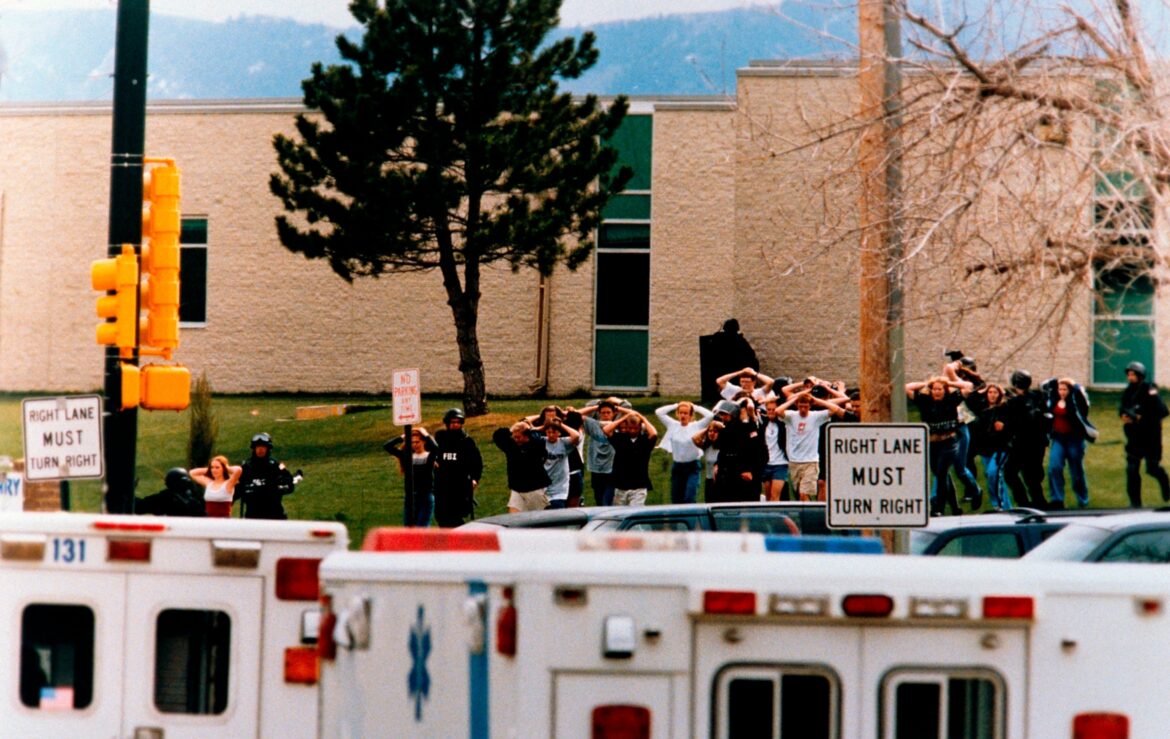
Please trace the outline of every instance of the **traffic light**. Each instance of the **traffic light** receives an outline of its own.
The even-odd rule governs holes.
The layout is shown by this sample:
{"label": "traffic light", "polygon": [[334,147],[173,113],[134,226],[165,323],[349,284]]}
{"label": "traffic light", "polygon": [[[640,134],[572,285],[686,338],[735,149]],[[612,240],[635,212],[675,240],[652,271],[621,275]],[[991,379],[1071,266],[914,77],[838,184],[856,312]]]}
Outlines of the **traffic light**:
{"label": "traffic light", "polygon": [[186,367],[179,366],[148,364],[141,369],[141,407],[148,410],[170,410],[181,411],[189,406],[191,385],[190,372]]}
{"label": "traffic light", "polygon": [[121,254],[115,257],[93,261],[91,271],[91,281],[93,289],[109,293],[97,299],[96,310],[99,317],[111,320],[98,324],[96,334],[97,343],[110,346],[117,346],[126,357],[137,345],[139,281],[138,259],[132,246],[123,244]]}
{"label": "traffic light", "polygon": [[180,260],[180,235],[181,225],[180,202],[180,172],[172,159],[145,159],[146,163],[156,165],[144,171],[144,187],[142,267],[146,282],[143,292],[143,304],[147,313],[141,333],[141,344],[159,350],[142,354],[158,354],[169,360],[179,344]]}

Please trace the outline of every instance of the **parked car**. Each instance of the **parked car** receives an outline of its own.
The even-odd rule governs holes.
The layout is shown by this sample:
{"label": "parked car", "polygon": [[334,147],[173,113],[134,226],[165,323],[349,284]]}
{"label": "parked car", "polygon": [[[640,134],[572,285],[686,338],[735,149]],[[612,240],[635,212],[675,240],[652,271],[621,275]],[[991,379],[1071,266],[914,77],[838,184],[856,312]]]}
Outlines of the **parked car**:
{"label": "parked car", "polygon": [[733,531],[744,531],[781,534],[786,533],[831,534],[825,523],[825,507],[823,503],[759,502],[755,503],[686,504],[629,507],[614,507],[596,514],[583,528],[588,531],[690,531],[694,530]]}
{"label": "parked car", "polygon": [[1074,520],[1094,519],[1109,511],[1093,509],[1050,511],[1046,512],[1027,508],[1019,508],[1006,512],[932,518],[927,527],[909,530],[909,554],[921,555],[1006,558],[1018,558],[1039,546]]}
{"label": "parked car", "polygon": [[1137,512],[1108,516],[1072,523],[1026,556],[1030,560],[1106,562],[1170,563],[1170,508],[1161,510]]}

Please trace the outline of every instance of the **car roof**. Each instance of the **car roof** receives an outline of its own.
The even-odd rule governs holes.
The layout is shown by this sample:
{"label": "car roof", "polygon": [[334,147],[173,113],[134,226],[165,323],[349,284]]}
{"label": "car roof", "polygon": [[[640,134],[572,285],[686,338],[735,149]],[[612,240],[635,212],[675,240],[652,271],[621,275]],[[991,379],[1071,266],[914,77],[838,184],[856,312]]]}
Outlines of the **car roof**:
{"label": "car roof", "polygon": [[614,506],[594,516],[595,519],[617,520],[631,517],[694,514],[722,510],[750,510],[791,512],[802,509],[823,509],[825,504],[821,502],[759,501],[748,501],[735,503],[705,503],[640,506]]}
{"label": "car roof", "polygon": [[477,528],[496,527],[519,528],[543,528],[562,527],[569,528],[573,523],[580,527],[599,514],[608,511],[612,507],[578,507],[574,508],[552,509],[502,514],[477,519],[464,524],[459,528]]}
{"label": "car roof", "polygon": [[956,528],[997,526],[1015,526],[1045,524],[1066,524],[1074,522],[1095,521],[1129,514],[1116,512],[1120,510],[1128,511],[1132,509],[1086,509],[1051,511],[1044,511],[1028,508],[1018,508],[1002,512],[991,512],[968,515],[932,517],[927,526],[919,530],[939,532]]}
{"label": "car roof", "polygon": [[1086,520],[1077,520],[1075,524],[1089,526],[1106,530],[1115,531],[1138,526],[1145,526],[1170,525],[1170,507],[1151,510],[1136,510],[1132,509],[1128,512],[1108,515]]}

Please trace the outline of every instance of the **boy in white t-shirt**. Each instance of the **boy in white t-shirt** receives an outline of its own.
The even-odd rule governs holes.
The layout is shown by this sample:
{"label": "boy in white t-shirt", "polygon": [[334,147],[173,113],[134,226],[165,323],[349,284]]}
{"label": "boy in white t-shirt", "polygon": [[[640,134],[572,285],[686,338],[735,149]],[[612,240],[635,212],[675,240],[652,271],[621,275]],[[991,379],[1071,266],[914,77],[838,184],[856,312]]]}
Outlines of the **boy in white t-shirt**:
{"label": "boy in white t-shirt", "polygon": [[[818,446],[820,427],[832,419],[842,417],[845,413],[839,406],[812,395],[811,388],[795,394],[777,408],[777,414],[782,414],[787,434],[786,452],[789,464],[789,484],[803,502],[817,499],[817,480],[819,473]],[[813,404],[819,406],[818,410],[811,410]],[[793,406],[797,407],[795,411],[788,409]]]}

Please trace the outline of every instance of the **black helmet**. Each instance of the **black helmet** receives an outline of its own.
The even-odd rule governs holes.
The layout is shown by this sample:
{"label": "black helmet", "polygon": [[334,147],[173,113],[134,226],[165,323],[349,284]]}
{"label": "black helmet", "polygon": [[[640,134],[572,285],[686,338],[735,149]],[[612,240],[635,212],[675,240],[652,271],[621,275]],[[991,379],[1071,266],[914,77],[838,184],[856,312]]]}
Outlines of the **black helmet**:
{"label": "black helmet", "polygon": [[1014,370],[1010,377],[1010,382],[1012,387],[1022,390],[1027,390],[1031,387],[1032,381],[1032,376],[1027,370],[1021,369]]}
{"label": "black helmet", "polygon": [[176,467],[168,470],[165,476],[165,486],[167,490],[176,491],[189,490],[191,479],[187,470],[180,467]]}
{"label": "black helmet", "polygon": [[961,365],[971,371],[977,371],[975,359],[969,356],[963,356],[958,360]]}
{"label": "black helmet", "polygon": [[461,421],[465,421],[465,414],[460,408],[450,408],[443,415],[442,423],[446,426],[450,424],[452,420],[457,419]]}
{"label": "black helmet", "polygon": [[1126,372],[1134,372],[1140,379],[1144,379],[1146,375],[1146,369],[1143,363],[1137,361],[1133,361],[1126,365]]}
{"label": "black helmet", "polygon": [[273,446],[272,437],[267,433],[262,432],[253,436],[251,442],[251,447],[254,451],[259,446],[264,446],[271,450]]}

